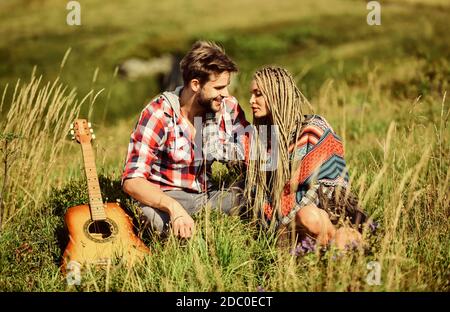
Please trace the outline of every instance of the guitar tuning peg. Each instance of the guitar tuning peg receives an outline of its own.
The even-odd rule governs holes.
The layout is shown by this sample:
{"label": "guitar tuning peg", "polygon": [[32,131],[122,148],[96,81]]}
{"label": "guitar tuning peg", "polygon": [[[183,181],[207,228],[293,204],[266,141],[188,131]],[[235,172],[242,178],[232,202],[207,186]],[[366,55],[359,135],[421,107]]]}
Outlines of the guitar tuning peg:
{"label": "guitar tuning peg", "polygon": [[89,132],[94,133],[94,130],[92,129],[89,130],[91,131]]}
{"label": "guitar tuning peg", "polygon": [[71,139],[74,140],[75,140],[75,136],[72,136]]}
{"label": "guitar tuning peg", "polygon": [[74,125],[72,124],[70,124],[70,128],[71,130],[74,129]]}
{"label": "guitar tuning peg", "polygon": [[74,130],[71,130],[70,133],[73,137],[74,134]]}
{"label": "guitar tuning peg", "polygon": [[90,129],[92,125],[91,122],[88,122],[88,126]]}
{"label": "guitar tuning peg", "polygon": [[92,134],[92,139],[95,139],[96,138],[95,134]]}

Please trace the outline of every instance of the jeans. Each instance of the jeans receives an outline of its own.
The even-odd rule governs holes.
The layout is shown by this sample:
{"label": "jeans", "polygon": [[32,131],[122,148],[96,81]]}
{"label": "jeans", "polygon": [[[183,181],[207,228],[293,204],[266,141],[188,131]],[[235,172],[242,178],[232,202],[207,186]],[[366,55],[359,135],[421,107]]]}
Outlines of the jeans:
{"label": "jeans", "polygon": [[[190,216],[200,211],[202,207],[208,204],[213,209],[218,209],[228,215],[239,213],[244,204],[243,190],[239,187],[235,186],[225,190],[214,190],[203,193],[188,192],[181,190],[173,190],[165,191],[165,194],[179,202]],[[150,227],[153,231],[159,234],[168,234],[170,218],[167,212],[141,204],[140,206],[142,210],[146,225]]]}

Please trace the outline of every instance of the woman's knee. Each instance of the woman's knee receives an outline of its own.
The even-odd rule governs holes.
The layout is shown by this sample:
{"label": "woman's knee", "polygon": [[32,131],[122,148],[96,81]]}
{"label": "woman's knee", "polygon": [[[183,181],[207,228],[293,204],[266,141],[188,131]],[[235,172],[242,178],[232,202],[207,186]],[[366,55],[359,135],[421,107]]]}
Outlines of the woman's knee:
{"label": "woman's knee", "polygon": [[326,225],[320,212],[320,209],[313,205],[309,205],[302,208],[297,212],[296,217],[296,223],[301,226],[305,227],[310,232],[317,235],[325,231],[326,231]]}
{"label": "woman's knee", "polygon": [[351,248],[361,246],[364,244],[362,236],[359,232],[351,228],[345,227],[341,227],[336,231],[335,240],[335,244],[338,249],[344,250],[347,248]]}

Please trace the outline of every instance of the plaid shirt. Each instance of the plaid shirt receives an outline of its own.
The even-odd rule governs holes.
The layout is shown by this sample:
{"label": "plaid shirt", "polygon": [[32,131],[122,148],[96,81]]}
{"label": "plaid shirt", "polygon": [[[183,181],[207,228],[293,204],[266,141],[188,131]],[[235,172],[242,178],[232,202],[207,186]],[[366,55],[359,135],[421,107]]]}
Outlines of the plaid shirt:
{"label": "plaid shirt", "polygon": [[203,121],[199,117],[194,119],[194,127],[198,129],[195,138],[187,119],[181,115],[179,97],[181,86],[173,92],[165,92],[150,102],[141,113],[138,123],[131,135],[122,181],[129,178],[142,177],[157,185],[163,190],[170,190],[181,189],[204,193],[210,185],[206,172],[213,160],[220,160],[227,161],[236,158],[243,159],[245,145],[248,139],[244,129],[249,125],[243,111],[234,97],[226,97],[222,103],[222,109],[214,116],[208,116],[207,120]]}

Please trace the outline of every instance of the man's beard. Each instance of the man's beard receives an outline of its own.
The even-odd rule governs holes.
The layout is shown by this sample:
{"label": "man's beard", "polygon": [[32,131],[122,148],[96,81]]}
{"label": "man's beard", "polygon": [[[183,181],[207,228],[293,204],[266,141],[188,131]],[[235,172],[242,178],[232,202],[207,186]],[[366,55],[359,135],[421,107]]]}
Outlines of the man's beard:
{"label": "man's beard", "polygon": [[220,96],[212,98],[207,98],[203,97],[202,93],[200,93],[197,100],[200,107],[202,107],[205,111],[205,113],[217,113],[220,109],[220,105],[218,106],[215,105],[215,101],[213,100],[218,100],[220,104],[222,97]]}

